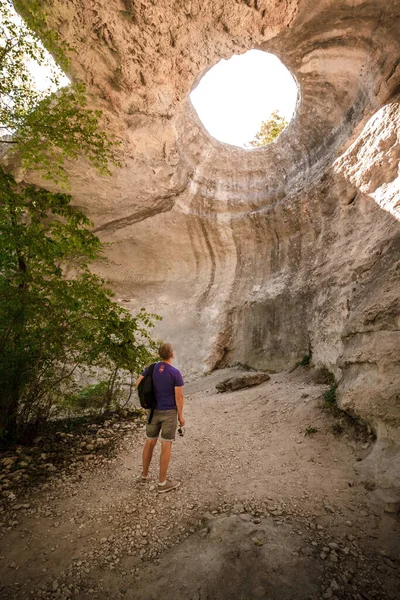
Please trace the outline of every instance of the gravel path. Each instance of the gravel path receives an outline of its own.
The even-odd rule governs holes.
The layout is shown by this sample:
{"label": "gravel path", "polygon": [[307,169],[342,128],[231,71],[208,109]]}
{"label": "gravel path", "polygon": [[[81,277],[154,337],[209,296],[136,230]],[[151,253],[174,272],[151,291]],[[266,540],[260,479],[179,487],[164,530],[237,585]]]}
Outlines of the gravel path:
{"label": "gravel path", "polygon": [[76,460],[67,471],[56,471],[49,482],[20,494],[3,513],[0,565],[2,599],[45,598],[99,598],[145,600],[158,598],[179,600],[322,599],[400,599],[400,525],[394,516],[383,512],[367,482],[362,483],[354,470],[357,459],[363,459],[370,449],[368,441],[357,439],[347,426],[340,437],[333,434],[334,417],[322,408],[323,386],[314,384],[307,372],[274,374],[269,381],[251,389],[216,395],[215,385],[228,375],[223,370],[185,385],[187,432],[174,444],[170,475],[183,481],[179,489],[161,496],[156,493],[158,452],[157,448],[149,484],[136,484],[144,435],[143,423],[117,423],[113,426],[124,433],[114,458]]}

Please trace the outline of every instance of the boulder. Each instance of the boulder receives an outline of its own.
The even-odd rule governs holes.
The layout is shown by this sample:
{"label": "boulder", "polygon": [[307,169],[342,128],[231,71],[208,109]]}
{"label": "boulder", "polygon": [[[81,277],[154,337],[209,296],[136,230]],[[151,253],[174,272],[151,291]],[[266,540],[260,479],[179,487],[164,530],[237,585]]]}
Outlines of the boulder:
{"label": "boulder", "polygon": [[216,385],[216,389],[220,392],[235,391],[241,389],[252,387],[268,381],[270,377],[267,373],[263,372],[255,372],[235,377],[229,378],[221,382]]}

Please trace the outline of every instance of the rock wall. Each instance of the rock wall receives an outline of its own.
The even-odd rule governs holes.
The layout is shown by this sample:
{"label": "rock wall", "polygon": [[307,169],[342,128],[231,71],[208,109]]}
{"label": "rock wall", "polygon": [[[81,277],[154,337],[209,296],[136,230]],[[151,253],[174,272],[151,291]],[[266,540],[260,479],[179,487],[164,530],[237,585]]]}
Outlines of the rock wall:
{"label": "rock wall", "polygon": [[[248,0],[184,1],[83,0],[51,0],[48,9],[48,23],[78,51],[72,55],[71,77],[87,82],[93,104],[103,108],[105,126],[122,140],[121,157],[123,165],[111,178],[100,178],[82,161],[70,167],[75,203],[87,210],[101,238],[112,243],[109,265],[98,269],[111,281],[121,303],[133,310],[143,305],[165,317],[157,333],[176,344],[178,363],[188,375],[239,362],[262,369],[288,369],[312,349],[314,364],[328,366],[340,381],[338,393],[341,405],[373,425],[389,457],[393,445],[400,445],[400,227],[399,143],[400,83],[400,1],[358,0]],[[279,55],[298,81],[299,97],[295,118],[277,141],[265,148],[247,151],[217,142],[206,133],[188,99],[191,89],[218,60],[256,47]],[[380,470],[382,481],[393,480],[393,468],[384,465]],[[21,8],[29,2],[18,0]]]}

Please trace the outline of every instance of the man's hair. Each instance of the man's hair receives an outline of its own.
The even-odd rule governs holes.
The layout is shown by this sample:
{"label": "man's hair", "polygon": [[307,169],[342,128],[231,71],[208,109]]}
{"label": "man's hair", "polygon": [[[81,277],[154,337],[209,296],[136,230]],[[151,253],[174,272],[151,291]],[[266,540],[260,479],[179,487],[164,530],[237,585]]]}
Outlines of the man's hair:
{"label": "man's hair", "polygon": [[171,344],[169,343],[163,343],[159,348],[159,354],[162,360],[169,360],[173,355],[173,348]]}

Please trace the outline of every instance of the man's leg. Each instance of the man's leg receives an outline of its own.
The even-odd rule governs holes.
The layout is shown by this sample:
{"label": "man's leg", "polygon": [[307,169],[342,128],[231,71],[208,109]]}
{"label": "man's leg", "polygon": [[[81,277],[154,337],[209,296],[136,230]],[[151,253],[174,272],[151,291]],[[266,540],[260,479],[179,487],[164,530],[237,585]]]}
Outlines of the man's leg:
{"label": "man's leg", "polygon": [[167,492],[176,488],[180,485],[180,482],[167,480],[167,473],[170,460],[171,457],[172,443],[175,439],[175,435],[177,423],[177,410],[171,410],[169,411],[164,411],[163,415],[161,415],[161,442],[160,473],[159,479],[158,492],[162,493]]}
{"label": "man's leg", "polygon": [[147,478],[149,469],[153,454],[153,451],[156,444],[158,438],[153,439],[147,439],[144,446],[143,450],[142,461],[143,466],[142,475],[143,478]]}
{"label": "man's leg", "polygon": [[168,468],[171,456],[172,445],[172,441],[170,442],[161,440],[161,445],[160,469],[159,483],[163,484],[166,481]]}

